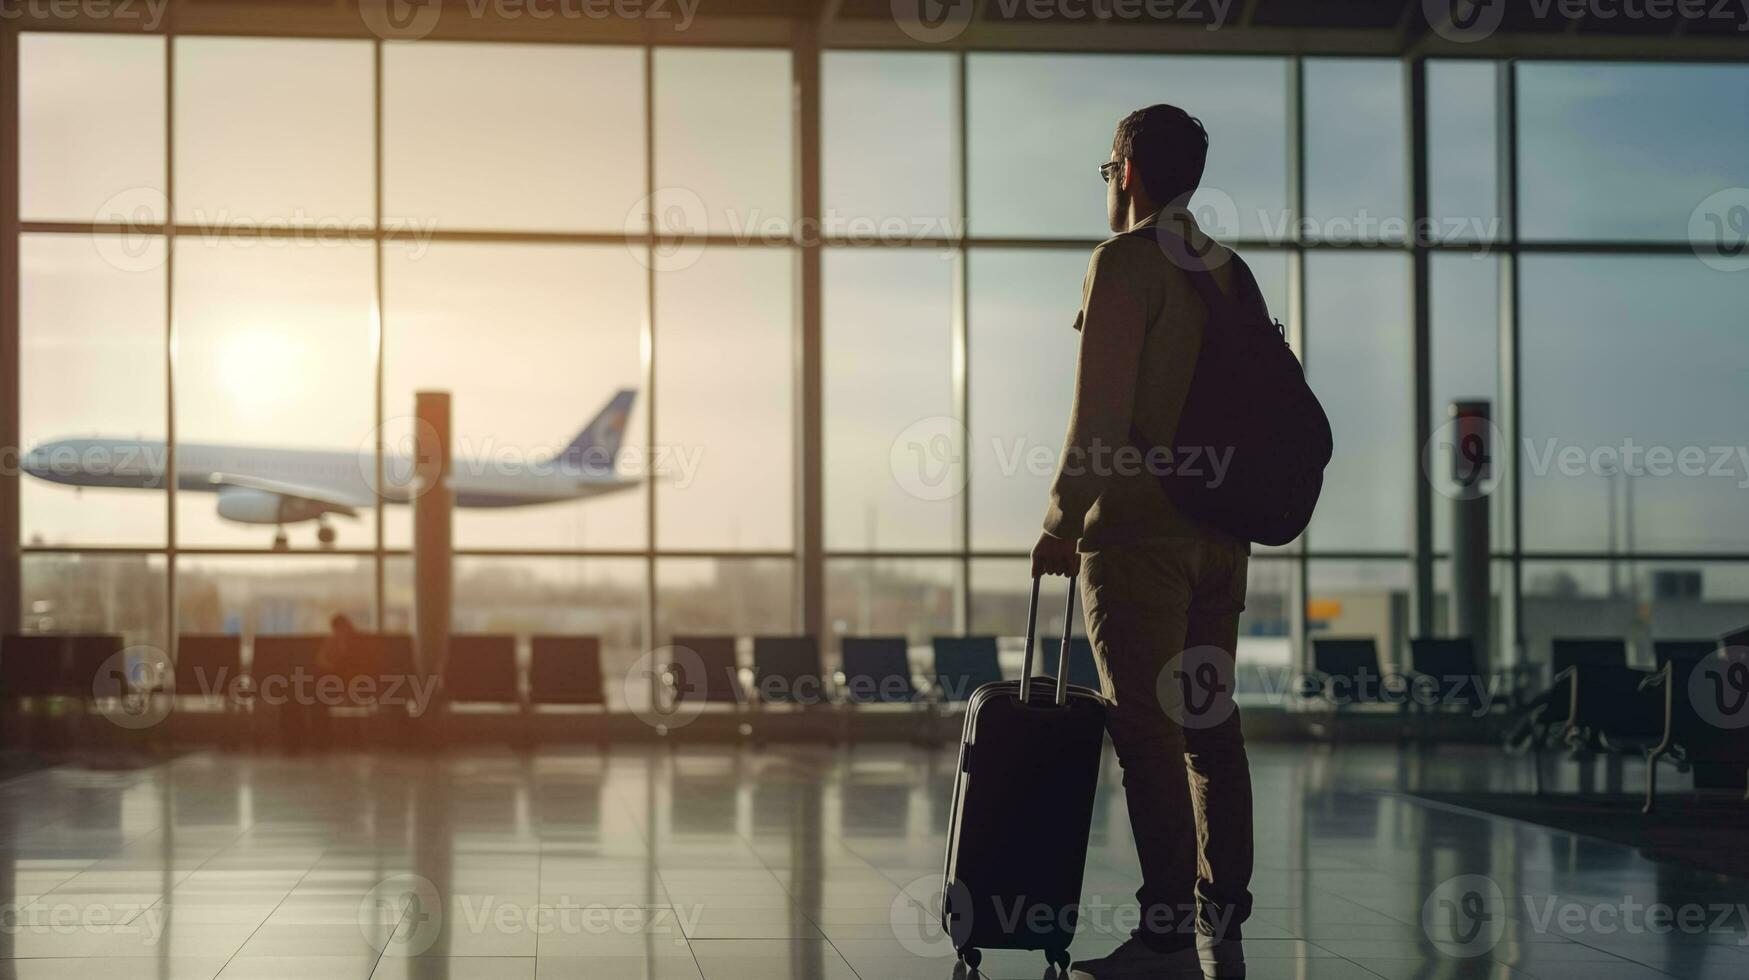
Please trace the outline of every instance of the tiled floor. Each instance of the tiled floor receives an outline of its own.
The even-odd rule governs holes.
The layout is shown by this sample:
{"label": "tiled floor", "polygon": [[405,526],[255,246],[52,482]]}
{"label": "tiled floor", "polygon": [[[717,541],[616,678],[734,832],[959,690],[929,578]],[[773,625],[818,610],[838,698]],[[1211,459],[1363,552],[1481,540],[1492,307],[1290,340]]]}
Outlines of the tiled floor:
{"label": "tiled floor", "polygon": [[[953,755],[900,747],[724,749],[631,746],[603,757],[591,751],[447,758],[188,756],[160,768],[118,773],[50,769],[0,785],[0,978],[330,979],[579,980],[947,980],[955,962],[934,921]],[[1406,788],[1507,788],[1529,784],[1520,765],[1483,750],[1404,751],[1356,746],[1341,749],[1260,747],[1252,753],[1259,801],[1257,904],[1245,947],[1256,980],[1742,978],[1749,966],[1749,885],[1706,873],[1654,865],[1618,846],[1427,805],[1401,795]],[[1117,776],[1108,770],[1101,791],[1075,954],[1096,955],[1116,944],[1137,877]],[[1042,978],[1047,970],[1037,954],[989,953],[983,972],[997,978]]]}

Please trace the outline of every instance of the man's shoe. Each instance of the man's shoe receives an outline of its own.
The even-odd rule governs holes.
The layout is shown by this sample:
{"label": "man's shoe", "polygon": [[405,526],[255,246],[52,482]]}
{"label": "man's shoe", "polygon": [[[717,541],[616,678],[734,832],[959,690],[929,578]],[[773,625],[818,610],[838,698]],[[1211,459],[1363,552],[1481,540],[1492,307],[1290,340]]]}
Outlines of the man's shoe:
{"label": "man's shoe", "polygon": [[1244,980],[1246,973],[1242,944],[1236,926],[1228,930],[1233,934],[1225,939],[1199,932],[1197,938],[1197,949],[1203,974],[1208,980]]}
{"label": "man's shoe", "polygon": [[1106,957],[1075,962],[1069,974],[1070,980],[1204,980],[1204,973],[1197,949],[1191,945],[1165,953],[1149,945],[1141,936],[1133,936]]}

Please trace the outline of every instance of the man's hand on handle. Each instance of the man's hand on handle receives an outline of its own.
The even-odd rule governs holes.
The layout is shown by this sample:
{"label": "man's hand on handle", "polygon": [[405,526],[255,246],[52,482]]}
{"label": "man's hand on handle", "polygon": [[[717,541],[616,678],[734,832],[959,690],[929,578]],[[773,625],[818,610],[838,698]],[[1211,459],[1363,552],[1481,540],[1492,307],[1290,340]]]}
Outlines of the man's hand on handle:
{"label": "man's hand on handle", "polygon": [[1080,563],[1077,540],[1060,538],[1044,532],[1032,552],[1032,574],[1035,578],[1048,575],[1075,576],[1079,573]]}

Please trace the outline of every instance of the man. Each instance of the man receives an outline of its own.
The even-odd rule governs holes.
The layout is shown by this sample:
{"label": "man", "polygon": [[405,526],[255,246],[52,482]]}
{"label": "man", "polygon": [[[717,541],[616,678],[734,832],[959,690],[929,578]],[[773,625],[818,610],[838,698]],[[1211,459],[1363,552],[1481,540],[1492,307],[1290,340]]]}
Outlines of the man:
{"label": "man", "polygon": [[[1247,580],[1248,544],[1184,514],[1164,495],[1146,448],[1171,445],[1209,315],[1182,266],[1196,263],[1211,270],[1222,291],[1245,302],[1261,302],[1255,283],[1230,251],[1204,236],[1184,206],[1201,181],[1209,141],[1201,123],[1174,106],[1155,104],[1120,121],[1109,161],[1102,166],[1112,238],[1093,251],[1076,328],[1081,334],[1073,413],[1044,528],[1032,557],[1034,574],[1079,575],[1087,624],[1105,694],[1114,700],[1106,723],[1123,771],[1129,813],[1142,871],[1139,928],[1110,956],[1075,964],[1075,980],[1242,978],[1239,924],[1249,915],[1252,862],[1252,800],[1247,758],[1230,690],[1201,693],[1187,716],[1181,655],[1225,658],[1223,676],[1229,678]],[[1207,709],[1208,694],[1224,698],[1220,711]]]}

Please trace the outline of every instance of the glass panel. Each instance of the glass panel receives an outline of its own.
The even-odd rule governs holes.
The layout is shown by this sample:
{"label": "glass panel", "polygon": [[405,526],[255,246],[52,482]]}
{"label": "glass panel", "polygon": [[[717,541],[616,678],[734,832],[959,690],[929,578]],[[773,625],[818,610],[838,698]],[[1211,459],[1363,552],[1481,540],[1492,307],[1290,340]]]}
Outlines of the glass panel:
{"label": "glass panel", "polygon": [[[1749,110],[1749,67],[1721,65],[1530,63],[1518,68],[1521,227],[1525,239],[1630,239],[1681,240],[1710,238],[1701,204],[1717,192],[1736,188],[1734,202],[1743,205],[1741,188],[1749,182],[1749,127],[1723,122],[1742,119]],[[1745,230],[1737,222],[1731,228],[1740,243]]]}
{"label": "glass panel", "polygon": [[372,45],[362,41],[267,40],[234,38],[177,38],[175,44],[176,220],[205,227],[237,227],[252,231],[262,223],[316,227],[325,233],[367,237],[374,214],[374,73]]}
{"label": "glass panel", "polygon": [[[1451,407],[1455,401],[1486,401],[1496,424],[1496,436],[1489,463],[1496,486],[1512,460],[1500,432],[1505,418],[1499,395],[1499,305],[1500,267],[1498,258],[1486,255],[1442,253],[1431,255],[1431,410],[1434,429],[1433,448],[1425,452],[1423,466],[1431,466],[1436,550],[1450,548],[1453,500],[1457,492],[1452,466],[1454,451],[1450,438]],[[1492,496],[1491,539],[1495,547],[1504,547],[1509,539],[1509,489],[1503,488]]]}
{"label": "glass panel", "polygon": [[954,267],[951,253],[916,249],[838,249],[827,250],[824,260],[826,541],[829,548],[854,550],[958,548],[956,530],[965,477],[962,428],[955,420],[952,386]]}
{"label": "glass panel", "polygon": [[790,55],[788,51],[675,49],[669,46],[655,51],[655,87],[656,207],[660,232],[700,231],[762,238],[787,237],[793,209],[792,83]]}
{"label": "glass panel", "polygon": [[1405,239],[1407,210],[1407,138],[1405,133],[1404,68],[1400,61],[1377,59],[1308,59],[1305,63],[1305,168],[1308,239],[1340,243],[1360,241],[1400,241]]}
{"label": "glass panel", "polygon": [[1749,299],[1749,282],[1718,272],[1691,257],[1533,255],[1522,258],[1522,352],[1525,445],[1521,446],[1526,548],[1595,551],[1749,551],[1749,459],[1745,458],[1742,420],[1749,416],[1749,344],[1745,344],[1743,311]]}
{"label": "glass panel", "polygon": [[1086,250],[977,250],[970,252],[970,451],[972,506],[971,546],[975,550],[1030,549],[1038,538],[1047,507],[1049,488],[1064,442],[1072,401],[1079,336],[1073,329],[1088,261]]}
{"label": "glass panel", "polygon": [[20,216],[25,220],[101,221],[149,224],[165,221],[165,39],[159,37],[25,31],[18,34]]}
{"label": "glass panel", "polygon": [[[390,246],[385,255],[385,452],[411,456],[415,391],[440,390],[451,392],[455,490],[454,541],[459,548],[641,548],[646,544],[645,460],[642,334],[646,307],[645,267],[623,246],[438,243],[428,246]],[[594,423],[621,389],[634,394],[631,412],[607,419],[624,438],[605,473],[557,460],[576,439],[607,449],[618,435],[594,439]],[[411,508],[395,508],[385,526],[390,546],[408,546],[412,533]],[[411,473],[408,466],[391,467],[391,486]]]}
{"label": "glass panel", "polygon": [[316,511],[369,506],[375,391],[373,305],[375,265],[371,247],[266,240],[187,237],[177,241],[175,272],[178,467],[177,530],[179,544],[265,547],[273,540],[276,517],[296,526],[302,544],[310,523],[334,524],[343,545],[370,546],[375,533],[367,510],[357,518],[316,518]]}
{"label": "glass panel", "polygon": [[694,559],[662,559],[657,562],[657,640],[663,644],[677,634],[725,633],[744,638],[758,634],[789,634],[798,628],[794,600],[797,591],[794,562],[786,559]]}
{"label": "glass panel", "polygon": [[1499,188],[1497,130],[1497,64],[1487,61],[1434,61],[1427,64],[1427,105],[1429,206],[1438,241],[1490,241],[1504,238],[1499,219]]}
{"label": "glass panel", "polygon": [[1202,189],[1191,201],[1207,231],[1220,237],[1287,237],[1287,63],[1281,59],[975,53],[968,58],[968,105],[971,229],[980,236],[1078,237],[1098,240],[1107,237],[1104,188],[1095,169],[1110,156],[1116,124],[1132,110],[1156,101],[1174,103],[1202,121],[1211,141]]}
{"label": "glass panel", "polygon": [[[956,133],[951,110],[954,80],[952,56],[946,54],[830,51],[822,54],[822,180],[827,235],[857,238],[948,237],[955,233],[952,197],[957,180],[954,148]],[[887,227],[900,229],[897,237]]]}
{"label": "glass panel", "polygon": [[1307,539],[1309,547],[1325,549],[1407,549],[1413,497],[1413,455],[1410,265],[1407,255],[1380,253],[1335,253],[1326,251],[1307,254],[1307,372],[1336,432],[1336,454],[1326,471],[1324,488]]}
{"label": "glass panel", "polygon": [[[1485,652],[1487,659],[1483,661],[1496,669],[1511,663],[1516,654],[1513,648],[1515,634],[1511,628],[1512,604],[1508,593],[1511,567],[1508,561],[1495,561],[1490,564],[1490,587],[1489,640],[1491,647]],[[1451,577],[1451,561],[1442,559],[1434,564],[1435,624],[1433,635],[1444,637],[1459,635],[1455,623],[1456,610]]]}
{"label": "glass panel", "polygon": [[958,596],[959,562],[949,560],[845,559],[828,561],[826,568],[827,618],[835,637],[904,635],[912,645],[926,647],[933,636],[953,634]]}
{"label": "glass panel", "polygon": [[165,560],[159,555],[106,555],[42,554],[21,557],[22,627],[29,632],[100,632],[121,634],[128,645],[142,644],[168,650]]}
{"label": "glass panel", "polygon": [[[373,629],[374,560],[368,556],[224,557],[180,555],[177,560],[178,630],[183,634],[214,633],[246,636],[289,634],[327,634],[332,616],[343,613],[362,629]],[[406,624],[391,629],[407,630]]]}
{"label": "glass panel", "polygon": [[[22,459],[21,506],[22,537],[27,544],[165,545],[167,508],[163,492],[141,489],[162,475],[166,416],[164,242],[162,238],[70,235],[23,235],[20,240],[20,442],[35,453]],[[110,490],[103,484],[132,485]]]}
{"label": "glass panel", "polygon": [[446,43],[427,41],[416,44],[384,44],[384,222],[428,230],[439,222],[446,228],[541,230],[642,230],[646,164],[644,122],[643,53],[639,48],[573,45]]}
{"label": "glass panel", "polygon": [[1282,693],[1291,691],[1291,674],[1296,666],[1291,638],[1293,583],[1299,568],[1296,560],[1269,559],[1254,555],[1249,563],[1245,610],[1240,618],[1235,677],[1238,682],[1237,694],[1243,703],[1267,703],[1273,707],[1283,704]]}
{"label": "glass panel", "polygon": [[1619,637],[1627,643],[1631,663],[1650,668],[1655,662],[1652,645],[1655,641],[1683,639],[1714,640],[1749,625],[1749,567],[1736,563],[1678,562],[1637,562],[1627,560],[1555,563],[1527,562],[1524,571],[1524,610],[1527,653],[1531,662],[1547,664],[1551,639],[1563,637]]}
{"label": "glass panel", "polygon": [[1410,564],[1400,561],[1311,561],[1308,565],[1307,617],[1309,638],[1374,638],[1382,667],[1388,669],[1403,662],[1408,654]]}
{"label": "glass panel", "polygon": [[669,455],[674,466],[657,480],[658,545],[665,548],[787,549],[792,539],[793,460],[793,251],[773,248],[715,248],[703,250],[684,271],[666,271],[659,278],[656,306],[657,452]]}

